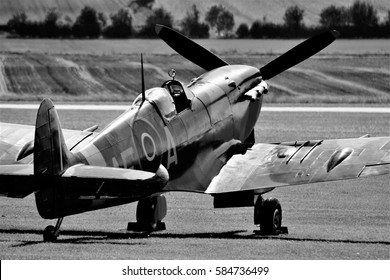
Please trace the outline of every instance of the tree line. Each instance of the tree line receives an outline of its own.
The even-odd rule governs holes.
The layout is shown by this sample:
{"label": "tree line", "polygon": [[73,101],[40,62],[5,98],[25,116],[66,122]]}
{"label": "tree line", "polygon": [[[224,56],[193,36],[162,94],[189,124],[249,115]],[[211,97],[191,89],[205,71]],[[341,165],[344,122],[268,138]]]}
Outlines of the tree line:
{"label": "tree line", "polygon": [[320,32],[330,29],[336,29],[341,33],[343,38],[390,38],[390,9],[388,12],[386,20],[380,24],[377,11],[373,5],[367,2],[357,1],[353,3],[351,7],[347,7],[331,5],[323,9],[320,14],[319,25],[309,27],[304,25],[303,21],[305,10],[296,5],[288,7],[285,12],[283,19],[284,24],[275,24],[267,21],[266,18],[254,22],[250,28],[245,24],[241,24],[237,29],[236,34],[238,38],[295,38],[308,37]]}
{"label": "tree line", "polygon": [[[357,0],[349,8],[332,5],[321,10],[319,26],[306,27],[303,22],[305,11],[297,5],[288,7],[285,12],[282,25],[270,22],[265,18],[253,22],[250,27],[244,23],[239,25],[235,32],[233,29],[235,25],[233,14],[221,5],[214,5],[206,13],[204,23],[200,19],[200,13],[195,3],[180,24],[179,31],[192,38],[209,38],[210,31],[214,31],[218,37],[229,38],[294,38],[307,37],[326,29],[338,29],[344,38],[390,38],[390,10],[385,21],[380,24],[376,9],[372,4]],[[50,9],[42,21],[29,21],[27,14],[23,12],[14,14],[7,24],[8,31],[20,37],[41,38],[129,38],[133,37],[142,38],[151,38],[156,36],[154,30],[155,24],[162,24],[172,28],[174,20],[173,16],[163,8],[151,9],[155,0],[134,0],[129,3],[127,7],[122,8],[108,17],[105,13],[97,12],[93,7],[85,6],[75,20],[67,16],[63,17],[56,9]],[[134,28],[132,14],[138,12],[141,7],[148,9],[149,14],[143,26]]]}

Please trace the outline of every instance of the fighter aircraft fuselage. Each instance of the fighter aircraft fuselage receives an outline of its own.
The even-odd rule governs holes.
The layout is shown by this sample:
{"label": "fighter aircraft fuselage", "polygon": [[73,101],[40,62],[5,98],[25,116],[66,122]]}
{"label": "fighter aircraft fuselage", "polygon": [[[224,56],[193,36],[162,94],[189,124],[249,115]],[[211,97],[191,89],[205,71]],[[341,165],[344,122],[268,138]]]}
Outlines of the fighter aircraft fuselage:
{"label": "fighter aircraft fuselage", "polygon": [[186,184],[181,185],[176,183],[184,174],[188,175],[188,169],[193,168],[195,164],[201,177],[213,178],[216,174],[210,174],[210,165],[218,158],[218,148],[221,155],[230,146],[232,139],[244,141],[252,131],[255,121],[260,113],[261,103],[261,97],[257,100],[239,99],[243,94],[257,85],[260,81],[257,75],[251,77],[259,71],[255,68],[244,66],[226,66],[211,72],[194,80],[188,88],[184,86],[188,101],[188,107],[178,113],[169,92],[165,87],[153,88],[146,92],[146,100],[141,107],[142,100],[136,99],[134,105],[115,120],[86,146],[78,150],[78,155],[84,164],[138,169],[155,172],[159,165],[163,164],[169,172],[170,176],[169,190],[175,190],[204,191],[210,182],[204,184],[200,182],[190,183],[199,180],[191,176],[187,178]]}
{"label": "fighter aircraft fuselage", "polygon": [[[249,66],[233,65],[218,68],[195,79],[186,87],[174,79],[172,83],[181,85],[188,101],[187,105],[179,111],[168,86],[153,88],[146,91],[144,101],[141,95],[136,99],[131,107],[100,132],[97,136],[88,143],[74,147],[72,165],[80,163],[87,165],[126,168],[155,172],[161,163],[168,171],[170,180],[168,184],[162,191],[177,191],[204,192],[212,180],[227,161],[226,152],[234,146],[248,138],[260,113],[262,102],[262,94],[254,98],[245,98],[244,94],[251,90],[256,92],[256,86],[261,82],[258,69]],[[42,216],[54,218],[85,211],[131,202],[133,199],[123,199],[104,197],[93,197],[81,200],[77,197],[73,198],[67,194],[66,187],[46,191],[41,191],[36,194],[38,209]],[[53,196],[55,191],[62,193],[55,199],[47,199],[47,195]],[[50,208],[43,201],[54,201],[58,202]],[[58,200],[63,200],[69,207],[59,204]],[[58,209],[53,212],[53,207]]]}

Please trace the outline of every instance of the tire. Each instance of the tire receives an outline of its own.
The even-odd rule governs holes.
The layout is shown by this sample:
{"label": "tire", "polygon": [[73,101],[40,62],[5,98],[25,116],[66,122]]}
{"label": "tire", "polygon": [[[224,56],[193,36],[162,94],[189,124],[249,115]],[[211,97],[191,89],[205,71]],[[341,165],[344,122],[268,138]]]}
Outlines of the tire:
{"label": "tire", "polygon": [[153,221],[154,205],[152,199],[153,198],[146,198],[141,200],[140,200],[137,205],[136,217],[137,221],[137,222],[142,224],[145,223],[149,223]]}
{"label": "tire", "polygon": [[54,226],[50,225],[44,229],[43,236],[43,241],[46,242],[55,242],[57,240],[57,236],[55,235],[55,231],[56,231]]}
{"label": "tire", "polygon": [[150,232],[160,230],[165,230],[165,224],[161,222],[167,214],[167,205],[166,198],[162,195],[155,196],[143,199],[138,202],[136,214],[137,224],[145,230]]}
{"label": "tire", "polygon": [[282,221],[282,210],[280,202],[276,199],[275,198],[272,198],[264,200],[263,204],[261,208],[260,227],[261,231],[266,234],[270,234],[272,235],[277,234],[281,227]]}
{"label": "tire", "polygon": [[136,217],[137,222],[141,227],[142,228],[147,231],[154,231],[156,227],[156,222],[154,219],[154,211],[155,209],[154,198],[147,198],[139,201],[137,206]]}

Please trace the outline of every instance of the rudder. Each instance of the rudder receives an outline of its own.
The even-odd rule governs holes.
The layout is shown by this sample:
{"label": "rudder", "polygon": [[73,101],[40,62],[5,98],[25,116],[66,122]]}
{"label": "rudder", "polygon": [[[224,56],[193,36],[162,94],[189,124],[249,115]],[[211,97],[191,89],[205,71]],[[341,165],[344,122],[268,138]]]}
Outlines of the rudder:
{"label": "rudder", "polygon": [[34,174],[41,176],[53,176],[61,174],[68,168],[71,154],[66,146],[58,115],[53,103],[50,99],[44,99],[41,103],[37,113],[35,133],[34,144]]}

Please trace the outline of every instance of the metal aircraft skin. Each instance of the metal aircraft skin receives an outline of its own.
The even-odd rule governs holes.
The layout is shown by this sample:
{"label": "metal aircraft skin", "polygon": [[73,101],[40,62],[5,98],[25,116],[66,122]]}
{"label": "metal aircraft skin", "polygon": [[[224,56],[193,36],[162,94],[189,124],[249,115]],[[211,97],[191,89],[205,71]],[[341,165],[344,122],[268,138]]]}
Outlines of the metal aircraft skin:
{"label": "metal aircraft skin", "polygon": [[132,106],[100,132],[95,132],[96,127],[81,131],[62,129],[55,107],[49,99],[43,100],[38,111],[35,126],[0,123],[0,194],[4,196],[22,198],[34,192],[39,213],[45,219],[59,218],[56,227],[48,226],[44,232],[44,241],[56,241],[63,217],[84,212],[137,201],[137,224],[139,228],[150,231],[158,229],[166,213],[166,201],[162,193],[172,191],[205,193],[214,195],[214,207],[234,207],[255,206],[254,221],[264,233],[275,234],[281,230],[282,209],[277,199],[263,200],[261,194],[271,191],[275,187],[363,177],[390,173],[390,137],[302,141],[273,144],[255,143],[254,128],[261,110],[263,96],[268,90],[268,85],[265,81],[320,51],[336,39],[338,33],[330,31],[309,39],[260,69],[243,65],[231,65],[184,36],[166,27],[158,25],[155,30],[159,36],[180,54],[208,71],[186,86],[174,79],[165,82],[162,86],[145,91],[134,101]]}

